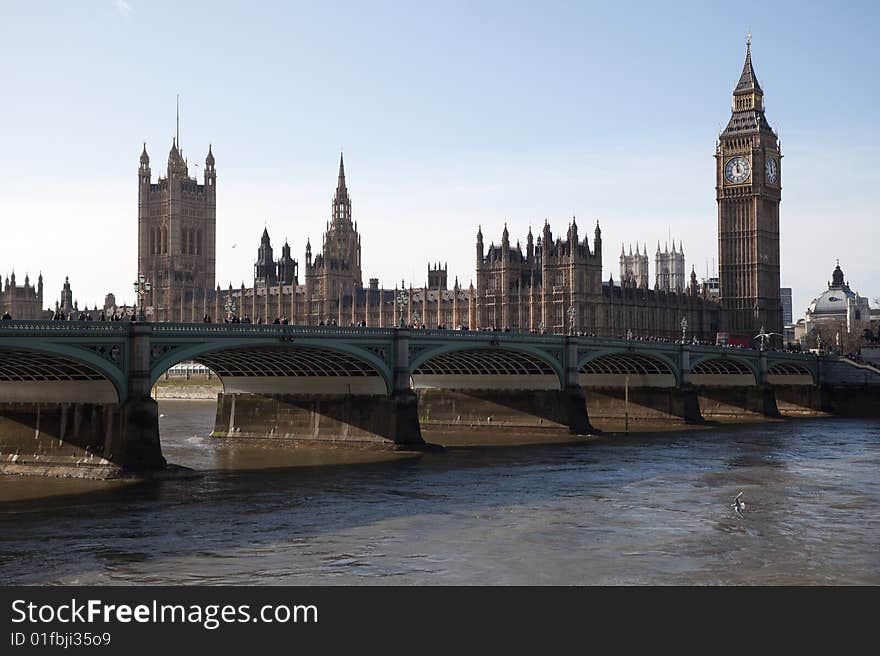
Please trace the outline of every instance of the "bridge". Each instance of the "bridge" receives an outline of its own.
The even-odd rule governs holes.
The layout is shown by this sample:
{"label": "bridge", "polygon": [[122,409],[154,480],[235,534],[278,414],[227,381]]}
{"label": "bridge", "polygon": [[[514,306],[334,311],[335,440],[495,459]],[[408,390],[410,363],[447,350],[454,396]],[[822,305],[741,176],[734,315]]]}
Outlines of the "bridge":
{"label": "bridge", "polygon": [[645,418],[667,417],[690,423],[726,413],[778,416],[780,408],[831,411],[832,400],[823,391],[831,365],[829,359],[806,354],[662,342],[504,332],[238,324],[6,321],[0,323],[0,465],[3,471],[50,473],[55,466],[118,471],[164,468],[156,402],[151,397],[152,386],[171,366],[184,361],[198,361],[216,373],[224,388],[218,399],[214,435],[226,437],[276,438],[417,449],[426,443],[423,432],[456,430],[547,431],[583,435],[592,433],[591,418],[631,416]]}

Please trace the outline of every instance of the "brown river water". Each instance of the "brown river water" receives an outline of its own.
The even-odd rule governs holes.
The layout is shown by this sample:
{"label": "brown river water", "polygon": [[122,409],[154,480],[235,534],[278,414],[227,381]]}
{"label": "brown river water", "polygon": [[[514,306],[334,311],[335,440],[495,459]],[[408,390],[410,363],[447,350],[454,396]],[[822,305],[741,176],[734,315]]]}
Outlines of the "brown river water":
{"label": "brown river water", "polygon": [[[136,484],[24,477],[0,477],[0,584],[875,584],[880,584],[880,421],[828,418],[716,427],[705,430],[604,437],[579,443],[460,448],[414,456],[235,443],[206,437],[213,423],[213,401],[160,401],[163,448],[168,461],[199,471],[198,477]],[[737,492],[744,491],[745,518],[741,520],[730,506]]]}

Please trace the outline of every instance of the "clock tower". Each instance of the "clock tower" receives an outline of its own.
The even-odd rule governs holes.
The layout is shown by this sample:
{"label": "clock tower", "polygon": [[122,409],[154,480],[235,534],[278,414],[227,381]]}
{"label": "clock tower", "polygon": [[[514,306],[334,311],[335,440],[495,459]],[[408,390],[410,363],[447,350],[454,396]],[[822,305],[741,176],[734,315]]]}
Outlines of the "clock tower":
{"label": "clock tower", "polygon": [[782,312],[780,300],[779,235],[779,206],[781,198],[781,154],[778,138],[765,118],[763,94],[752,65],[749,39],[742,73],[733,93],[732,115],[726,129],[720,134],[716,149],[716,196],[718,207],[719,279],[723,329],[735,337],[749,340],[749,344],[762,327],[768,332],[782,333]]}

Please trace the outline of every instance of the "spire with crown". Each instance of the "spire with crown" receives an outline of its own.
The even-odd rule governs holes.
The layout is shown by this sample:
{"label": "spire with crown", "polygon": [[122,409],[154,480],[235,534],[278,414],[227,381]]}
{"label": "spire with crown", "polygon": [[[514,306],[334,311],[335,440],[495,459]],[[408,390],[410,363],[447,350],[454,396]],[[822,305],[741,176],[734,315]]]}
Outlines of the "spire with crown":
{"label": "spire with crown", "polygon": [[345,177],[343,153],[340,152],[337,187],[333,198],[332,215],[332,219],[331,223],[335,226],[343,222],[351,223],[351,202],[348,193]]}
{"label": "spire with crown", "polygon": [[722,135],[734,135],[749,131],[772,131],[764,115],[763,91],[758,81],[753,66],[751,54],[751,40],[750,35],[747,39],[747,51],[742,71],[738,82],[733,91],[732,106],[733,113],[729,123]]}
{"label": "spire with crown", "polygon": [[750,50],[751,40],[751,35],[749,34],[746,41],[747,49],[746,56],[742,72],[734,92],[735,95],[740,94],[746,94],[756,92],[763,95],[763,92],[758,81],[753,67]]}
{"label": "spire with crown", "polygon": [[182,177],[188,177],[188,170],[187,163],[183,156],[182,150],[180,146],[179,127],[179,96],[178,94],[176,109],[176,131],[172,141],[172,146],[169,152],[167,168],[167,173],[169,178],[175,175]]}
{"label": "spire with crown", "polygon": [[186,162],[183,157],[182,152],[179,148],[178,143],[175,137],[172,142],[172,146],[169,152],[168,162],[167,164],[168,178],[173,175],[184,176],[188,176],[188,170]]}

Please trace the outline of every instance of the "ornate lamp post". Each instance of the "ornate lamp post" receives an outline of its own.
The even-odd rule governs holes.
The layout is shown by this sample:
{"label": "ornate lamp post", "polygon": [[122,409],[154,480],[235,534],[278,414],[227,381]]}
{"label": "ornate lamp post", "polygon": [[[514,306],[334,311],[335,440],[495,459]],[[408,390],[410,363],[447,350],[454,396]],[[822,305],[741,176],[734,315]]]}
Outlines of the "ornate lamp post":
{"label": "ornate lamp post", "polygon": [[237,309],[235,300],[230,294],[225,302],[224,307],[227,317],[227,322],[231,323]]}
{"label": "ornate lamp post", "polygon": [[139,274],[133,285],[136,297],[137,308],[136,309],[136,317],[137,321],[146,321],[146,318],[144,308],[144,296],[152,290],[151,284],[143,274]]}
{"label": "ornate lamp post", "polygon": [[540,321],[537,327],[537,328],[540,334],[542,334],[544,333],[544,329],[545,327],[543,321],[541,323]]}
{"label": "ornate lamp post", "polygon": [[682,337],[681,339],[682,343],[685,343],[688,324],[686,317],[682,317],[680,324],[682,331]]}
{"label": "ornate lamp post", "polygon": [[[405,289],[401,289],[396,300],[396,302],[399,308],[400,323],[400,327],[405,327],[406,323],[405,324],[404,309],[408,303],[408,293]],[[403,280],[402,283],[403,286]]]}
{"label": "ornate lamp post", "polygon": [[575,307],[571,306],[567,311],[569,319],[569,334],[574,334],[574,327],[575,319],[577,311]]}
{"label": "ornate lamp post", "polygon": [[631,329],[627,329],[626,335],[626,339],[628,340],[632,340],[633,338],[633,333]]}
{"label": "ornate lamp post", "polygon": [[422,319],[420,314],[417,310],[413,315],[413,323],[416,327],[417,326],[421,325],[421,319]]}

